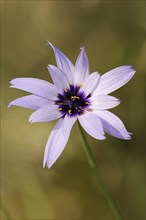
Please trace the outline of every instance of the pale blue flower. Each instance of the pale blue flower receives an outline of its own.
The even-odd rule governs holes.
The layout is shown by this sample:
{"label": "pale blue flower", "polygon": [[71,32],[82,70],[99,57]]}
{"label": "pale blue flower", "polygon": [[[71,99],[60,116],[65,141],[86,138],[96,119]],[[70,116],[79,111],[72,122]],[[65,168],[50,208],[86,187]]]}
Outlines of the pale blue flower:
{"label": "pale blue flower", "polygon": [[48,122],[60,118],[54,127],[50,135],[45,149],[43,166],[50,168],[60,155],[62,152],[69,138],[71,129],[77,119],[88,134],[97,139],[101,140],[105,139],[105,132],[115,137],[127,140],[131,138],[130,134],[126,129],[121,120],[114,114],[107,110],[119,105],[120,100],[108,94],[118,89],[128,82],[133,76],[135,72],[131,66],[120,66],[100,76],[99,72],[94,72],[90,74],[88,58],[84,47],[82,47],[79,55],[76,61],[75,65],[58,49],[48,42],[48,44],[53,50],[55,55],[57,66],[49,65],[47,67],[53,80],[54,84],[46,81],[34,78],[17,78],[12,80],[10,87],[20,89],[31,93],[32,94],[17,99],[11,102],[9,106],[15,105],[36,110],[31,115],[29,119],[30,123],[37,122]]}

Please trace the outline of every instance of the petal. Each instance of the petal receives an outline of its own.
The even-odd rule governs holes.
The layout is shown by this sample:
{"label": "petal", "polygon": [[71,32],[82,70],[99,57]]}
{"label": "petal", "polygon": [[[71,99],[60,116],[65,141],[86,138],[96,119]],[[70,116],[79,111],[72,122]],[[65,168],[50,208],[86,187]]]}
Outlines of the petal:
{"label": "petal", "polygon": [[58,106],[56,105],[46,105],[42,107],[37,110],[33,113],[31,115],[29,119],[29,122],[33,123],[34,122],[46,122],[54,120],[62,116],[61,112],[58,110]]}
{"label": "petal", "polygon": [[9,83],[13,84],[9,87],[14,88],[15,88],[23,90],[34,94],[39,96],[53,100],[57,99],[56,98],[57,92],[56,87],[52,84],[44,80],[42,80],[34,78],[15,78],[17,79],[14,79]]}
{"label": "petal", "polygon": [[104,133],[101,121],[97,115],[93,113],[89,112],[86,112],[86,113],[78,117],[79,121],[81,125],[89,135],[90,135],[96,139],[102,140],[105,139],[104,134]]}
{"label": "petal", "polygon": [[71,117],[67,115],[66,115],[64,119],[64,121],[62,127],[63,134],[66,136],[67,135],[68,136],[70,132],[70,130],[74,124],[76,122],[77,118],[76,116],[72,117]]}
{"label": "petal", "polygon": [[80,90],[81,91],[83,91],[86,95],[87,96],[91,93],[95,92],[94,91],[98,86],[100,78],[100,74],[96,72],[93,73],[88,76]]}
{"label": "petal", "polygon": [[75,68],[71,61],[57,48],[53,46],[49,41],[48,44],[53,50],[55,55],[56,61],[58,68],[62,70],[65,74],[70,84],[73,82],[73,78],[75,70]]}
{"label": "petal", "polygon": [[14,100],[7,106],[9,107],[14,106],[12,105],[19,106],[32,109],[37,110],[37,109],[42,107],[43,105],[52,104],[52,101],[41,97],[40,96],[32,95],[28,95]]}
{"label": "petal", "polygon": [[[55,126],[52,131],[48,140],[45,151],[44,156],[43,166],[44,168],[47,163],[47,167],[50,168],[58,158],[62,152],[68,140],[73,123],[71,123],[68,125],[68,120],[66,120],[66,116],[64,119],[60,119]],[[63,128],[63,127],[67,126],[69,126],[68,127],[66,135],[64,135]]]}
{"label": "petal", "polygon": [[59,69],[56,67],[52,65],[48,65],[48,71],[49,71],[53,81],[56,86],[58,91],[61,93],[62,93],[64,89],[69,88],[69,84],[66,78],[64,73]]}
{"label": "petal", "polygon": [[106,95],[96,95],[98,96],[93,96],[90,98],[91,102],[91,109],[103,110],[112,108],[120,104],[120,100],[112,96]]}
{"label": "petal", "polygon": [[109,134],[115,137],[122,139],[131,139],[130,133],[127,131],[123,123],[117,116],[112,113],[108,111],[95,111],[96,114],[101,118],[104,130]]}
{"label": "petal", "polygon": [[82,84],[89,74],[89,63],[86,52],[84,46],[83,48],[82,46],[81,51],[78,57],[75,65],[76,73],[76,83],[81,84]]}
{"label": "petal", "polygon": [[96,91],[95,90],[95,94],[108,94],[118,89],[128,82],[133,76],[135,73],[135,72],[131,66],[120,66],[122,67],[118,67],[102,75],[101,78],[99,85]]}

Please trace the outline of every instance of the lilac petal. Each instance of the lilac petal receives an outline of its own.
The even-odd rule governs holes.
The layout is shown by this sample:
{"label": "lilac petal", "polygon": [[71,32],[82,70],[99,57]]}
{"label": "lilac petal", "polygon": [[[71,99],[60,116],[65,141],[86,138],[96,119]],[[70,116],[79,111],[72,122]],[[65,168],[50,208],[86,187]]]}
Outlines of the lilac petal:
{"label": "lilac petal", "polygon": [[48,44],[53,50],[55,55],[56,61],[58,68],[62,70],[65,74],[67,78],[69,83],[72,83],[73,82],[74,72],[75,72],[75,68],[71,61],[57,48],[53,46],[49,41]]}
{"label": "lilac petal", "polygon": [[39,96],[53,100],[55,100],[57,95],[57,91],[55,86],[52,84],[44,80],[42,80],[34,78],[15,78],[17,79],[14,79],[9,83],[13,84],[9,87],[14,88],[15,88],[23,90],[34,94]]}
{"label": "lilac petal", "polygon": [[64,73],[59,69],[56,67],[52,65],[48,65],[48,69],[52,78],[53,81],[56,86],[58,91],[60,92],[58,93],[62,93],[64,89],[65,89],[69,88],[69,84],[66,78]]}
{"label": "lilac petal", "polygon": [[[47,167],[50,168],[58,158],[62,152],[68,140],[73,123],[70,123],[70,125],[68,125],[68,120],[66,120],[66,116],[64,119],[62,118],[59,120],[53,129],[49,137],[46,147],[44,155],[43,168],[47,163]],[[63,127],[67,126],[68,127],[67,132],[64,136]]]}
{"label": "lilac petal", "polygon": [[101,121],[99,117],[95,114],[90,112],[86,112],[86,113],[78,117],[79,121],[81,125],[89,135],[90,135],[96,139],[102,140],[105,139],[104,134],[104,133]]}
{"label": "lilac petal", "polygon": [[96,72],[93,73],[88,76],[80,90],[84,92],[86,95],[87,96],[91,93],[95,92],[94,91],[98,86],[100,79],[100,74]]}
{"label": "lilac petal", "polygon": [[91,102],[91,109],[103,110],[112,108],[120,104],[120,100],[112,96],[106,95],[96,95],[98,96],[93,96],[90,98]]}
{"label": "lilac petal", "polygon": [[31,109],[37,110],[37,109],[42,107],[43,105],[52,104],[52,101],[41,97],[40,96],[32,95],[28,95],[14,100],[7,106],[9,107],[14,106],[12,105],[19,106]]}
{"label": "lilac petal", "polygon": [[69,117],[67,114],[64,119],[64,121],[62,127],[63,134],[66,136],[67,135],[68,136],[70,132],[70,130],[74,124],[76,122],[77,118],[76,116],[72,117]]}
{"label": "lilac petal", "polygon": [[127,140],[131,139],[130,133],[127,131],[123,123],[117,116],[112,113],[108,111],[95,111],[96,114],[101,118],[104,130],[109,134],[113,136],[121,139],[125,139]]}
{"label": "lilac petal", "polygon": [[89,64],[87,55],[84,46],[83,48],[82,46],[81,51],[76,61],[75,67],[76,73],[76,83],[81,84],[82,84],[89,74]]}
{"label": "lilac petal", "polygon": [[96,96],[98,94],[108,94],[118,89],[128,82],[133,76],[135,74],[135,70],[130,66],[120,66],[122,67],[118,67],[102,75],[101,78],[99,85],[96,91],[95,92]]}
{"label": "lilac petal", "polygon": [[30,119],[29,117],[29,122],[33,123],[34,122],[46,122],[54,120],[62,116],[61,112],[58,110],[58,106],[54,105],[46,105],[42,107],[37,110],[31,114]]}

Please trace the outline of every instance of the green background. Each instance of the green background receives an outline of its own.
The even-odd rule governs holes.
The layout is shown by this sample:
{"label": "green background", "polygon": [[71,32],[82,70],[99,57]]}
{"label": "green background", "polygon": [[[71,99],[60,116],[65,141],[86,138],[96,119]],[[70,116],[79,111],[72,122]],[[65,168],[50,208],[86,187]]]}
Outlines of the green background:
{"label": "green background", "polygon": [[9,88],[9,81],[17,77],[31,77],[44,79],[50,81],[50,77],[46,67],[50,64],[55,64],[54,54],[51,49],[45,46],[48,39],[74,62],[78,55],[80,46],[85,46],[89,59],[91,72],[97,71],[102,74],[109,70],[118,66],[130,64],[137,72],[129,83],[112,94],[121,100],[121,104],[112,111],[122,119],[127,129],[134,134],[132,140],[128,141],[121,140],[108,136],[105,141],[99,141],[87,136],[92,150],[106,184],[112,193],[126,220],[145,220],[145,214],[145,92],[145,58],[144,53],[145,33],[145,8],[144,1],[37,1],[33,1],[1,1],[1,87],[2,91],[1,96],[2,107],[1,116],[1,196],[2,206],[1,219],[26,220],[41,220],[45,219],[52,220],[115,220],[105,199],[98,189],[94,174],[89,167],[82,146],[82,142],[76,125],[74,126],[68,143],[63,153],[51,169],[43,169],[42,165],[44,149],[49,135],[56,122],[28,124],[28,119],[32,111],[18,107],[6,108],[9,102],[26,94],[25,92]]}

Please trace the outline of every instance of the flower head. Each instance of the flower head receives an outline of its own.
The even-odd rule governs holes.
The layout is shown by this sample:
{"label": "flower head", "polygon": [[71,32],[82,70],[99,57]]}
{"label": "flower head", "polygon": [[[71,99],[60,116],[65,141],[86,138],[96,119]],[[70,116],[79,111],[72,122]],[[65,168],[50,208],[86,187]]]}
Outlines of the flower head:
{"label": "flower head", "polygon": [[34,78],[17,78],[12,80],[10,87],[20,89],[31,93],[32,94],[17,99],[11,102],[9,106],[15,105],[35,110],[31,115],[29,119],[30,123],[37,122],[48,122],[60,118],[54,127],[50,135],[45,149],[43,166],[50,168],[60,155],[62,152],[68,140],[72,126],[78,119],[81,125],[88,134],[97,139],[101,140],[105,139],[105,132],[115,137],[127,140],[131,138],[130,134],[126,129],[121,120],[114,114],[107,110],[116,106],[121,102],[118,99],[108,94],[118,89],[128,82],[133,76],[135,72],[131,66],[120,66],[100,76],[99,72],[94,72],[90,74],[88,58],[84,47],[82,47],[76,62],[75,65],[58,49],[49,42],[47,43],[53,50],[55,55],[57,66],[49,65],[47,67],[53,80],[54,84],[46,81]]}

